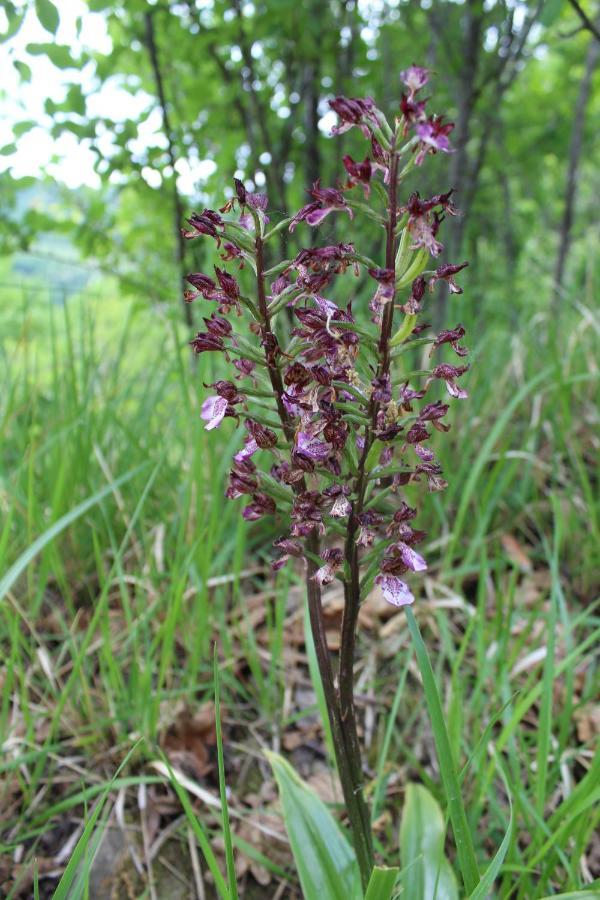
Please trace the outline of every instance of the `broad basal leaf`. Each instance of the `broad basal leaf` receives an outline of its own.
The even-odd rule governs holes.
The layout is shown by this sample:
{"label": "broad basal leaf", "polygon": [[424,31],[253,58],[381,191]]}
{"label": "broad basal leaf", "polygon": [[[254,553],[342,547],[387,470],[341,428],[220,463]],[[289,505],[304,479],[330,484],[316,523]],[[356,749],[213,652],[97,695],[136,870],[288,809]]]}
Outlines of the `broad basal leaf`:
{"label": "broad basal leaf", "polygon": [[458,900],[458,892],[455,876],[444,853],[445,821],[439,805],[429,792],[422,785],[408,784],[400,831],[403,895],[412,900]]}
{"label": "broad basal leaf", "polygon": [[300,778],[286,760],[274,753],[266,753],[273,770],[278,786],[285,823],[302,888],[304,900],[357,900],[362,897],[359,874],[353,849],[325,804]]}

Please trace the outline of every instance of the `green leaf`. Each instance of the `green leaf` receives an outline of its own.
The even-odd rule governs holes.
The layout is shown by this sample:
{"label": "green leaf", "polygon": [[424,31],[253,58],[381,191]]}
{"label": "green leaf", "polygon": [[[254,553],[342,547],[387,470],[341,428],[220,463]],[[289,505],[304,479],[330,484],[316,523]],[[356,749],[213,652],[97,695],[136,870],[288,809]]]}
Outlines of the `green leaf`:
{"label": "green leaf", "polygon": [[44,29],[55,35],[59,25],[60,19],[58,11],[55,5],[49,0],[35,0],[35,5],[37,16]]}
{"label": "green leaf", "polygon": [[584,890],[564,893],[557,895],[547,896],[541,900],[600,900],[600,887],[596,888],[592,888],[589,890]]}
{"label": "green leaf", "polygon": [[221,727],[219,670],[217,648],[216,642],[213,649],[213,663],[215,706],[215,721],[217,744],[219,786],[222,816],[222,831],[225,847],[226,863],[229,894],[232,900],[238,900],[238,896],[232,838],[227,800],[224,761]]}
{"label": "green leaf", "polygon": [[62,69],[69,68],[81,68],[81,64],[72,57],[70,48],[66,45],[49,43],[31,43],[26,46],[27,52],[35,56],[46,55],[55,66]]}
{"label": "green leaf", "polygon": [[389,900],[392,896],[397,877],[400,870],[396,867],[392,868],[375,867],[372,872],[365,896],[365,900]]}
{"label": "green leaf", "polygon": [[438,804],[432,795],[422,785],[408,784],[401,822],[400,838],[403,890],[406,896],[419,900],[457,900],[458,894],[456,880],[450,864],[444,855],[444,844],[446,828],[444,817]]}
{"label": "green leaf", "polygon": [[20,60],[13,60],[13,66],[17,71],[22,81],[27,83],[31,82],[32,76],[32,72],[30,66],[24,62]]}
{"label": "green leaf", "polygon": [[59,534],[87,511],[106,497],[119,486],[129,480],[141,470],[142,466],[138,466],[91,496],[64,515],[37,538],[33,542],[20,556],[0,580],[0,601],[4,598],[17,579],[39,552]]}
{"label": "green leaf", "polygon": [[320,799],[299,777],[287,761],[277,754],[266,752],[277,782],[286,826],[305,900],[347,900],[361,896],[356,887],[360,882],[354,851],[326,806]]}
{"label": "green leaf", "polygon": [[510,844],[512,836],[514,815],[513,816],[512,800],[507,778],[502,768],[496,755],[497,766],[503,781],[510,807],[510,814],[509,823],[504,837],[499,848],[483,876],[479,884],[470,896],[469,900],[486,900],[500,871]]}

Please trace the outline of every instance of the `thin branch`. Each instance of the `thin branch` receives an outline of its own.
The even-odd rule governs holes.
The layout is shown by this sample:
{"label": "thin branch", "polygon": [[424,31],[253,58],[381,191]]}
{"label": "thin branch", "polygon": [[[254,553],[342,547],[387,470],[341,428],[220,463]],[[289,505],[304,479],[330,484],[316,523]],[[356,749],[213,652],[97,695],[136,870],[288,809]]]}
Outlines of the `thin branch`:
{"label": "thin branch", "polygon": [[592,22],[578,2],[578,0],[568,0],[581,20],[585,28],[590,31],[596,40],[600,42],[600,32],[597,26]]}

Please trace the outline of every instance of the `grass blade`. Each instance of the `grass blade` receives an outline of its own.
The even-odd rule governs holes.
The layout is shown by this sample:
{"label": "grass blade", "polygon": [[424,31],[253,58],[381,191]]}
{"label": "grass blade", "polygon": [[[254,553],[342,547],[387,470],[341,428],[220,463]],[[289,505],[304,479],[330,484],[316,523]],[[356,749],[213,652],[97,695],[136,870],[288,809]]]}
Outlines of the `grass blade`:
{"label": "grass blade", "polygon": [[15,562],[0,580],[0,601],[4,598],[18,578],[40,551],[58,535],[91,508],[111,493],[119,486],[130,479],[144,467],[138,466],[114,481],[79,504],[59,519],[49,528],[39,536]]}
{"label": "grass blade", "polygon": [[221,805],[223,830],[223,836],[225,847],[227,873],[230,896],[233,900],[237,900],[238,897],[232,839],[227,800],[221,727],[220,704],[220,687],[217,650],[216,642],[214,646],[213,663],[215,706],[215,716],[218,764],[219,785]]}
{"label": "grass blade", "polygon": [[411,608],[407,606],[405,610],[412,639],[423,683],[441,773],[447,798],[448,808],[456,845],[459,864],[465,889],[470,893],[476,888],[480,880],[474,848],[461,795],[459,779],[457,774],[443,712],[431,663],[416,620]]}

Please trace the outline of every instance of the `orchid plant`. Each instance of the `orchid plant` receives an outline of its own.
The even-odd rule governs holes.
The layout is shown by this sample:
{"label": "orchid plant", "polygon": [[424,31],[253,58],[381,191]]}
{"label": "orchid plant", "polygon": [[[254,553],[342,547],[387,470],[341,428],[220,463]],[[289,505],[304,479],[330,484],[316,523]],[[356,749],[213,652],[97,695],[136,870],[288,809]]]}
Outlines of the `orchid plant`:
{"label": "orchid plant", "polygon": [[[445,216],[457,215],[450,190],[425,200],[417,193],[401,196],[406,175],[433,154],[451,152],[449,136],[454,124],[428,112],[420,93],[429,80],[428,70],[413,65],[400,75],[404,86],[398,113],[391,125],[372,100],[337,97],[329,103],[339,118],[333,135],[358,127],[371,151],[361,163],[344,155],[345,181],[336,187],[311,186],[311,200],[294,215],[274,225],[269,221],[267,196],[251,192],[236,178],[234,196],[218,211],[207,209],[191,216],[183,233],[188,240],[207,235],[217,243],[222,262],[252,270],[252,290],[245,290],[236,276],[216,265],[214,278],[202,273],[189,274],[188,303],[200,298],[216,305],[191,343],[195,353],[219,352],[232,367],[232,379],[216,381],[200,412],[209,431],[232,419],[245,425],[245,441],[232,460],[227,497],[248,498],[241,515],[249,521],[275,515],[285,533],[275,541],[275,571],[292,559],[303,560],[311,629],[329,714],[335,754],[363,886],[367,885],[374,861],[369,813],[363,791],[363,772],[354,698],[354,664],[359,606],[376,584],[390,604],[399,607],[414,603],[413,591],[404,577],[427,570],[424,556],[416,549],[426,534],[412,526],[418,512],[403,499],[404,487],[420,481],[431,493],[445,489],[441,467],[428,443],[433,428],[446,433],[449,405],[434,394],[440,384],[452,400],[468,396],[458,381],[467,370],[462,325],[429,337],[419,317],[438,281],[446,282],[451,292],[462,293],[454,278],[468,263],[435,265],[443,248],[437,236]],[[368,257],[352,241],[304,248],[294,258],[273,263],[270,251],[282,229],[305,231],[306,237],[330,215],[342,213],[349,220],[364,219],[357,237],[368,236],[370,248],[381,233],[383,250],[378,262]],[[322,588],[337,579],[343,584],[345,601],[337,678],[327,644],[322,605]],[[430,367],[410,372],[402,362],[429,344]],[[360,310],[354,297],[366,277],[374,284],[368,309]],[[447,346],[458,358],[458,365],[439,358]],[[342,305],[325,295],[345,296]]]}

